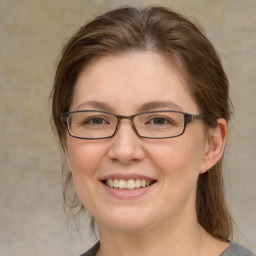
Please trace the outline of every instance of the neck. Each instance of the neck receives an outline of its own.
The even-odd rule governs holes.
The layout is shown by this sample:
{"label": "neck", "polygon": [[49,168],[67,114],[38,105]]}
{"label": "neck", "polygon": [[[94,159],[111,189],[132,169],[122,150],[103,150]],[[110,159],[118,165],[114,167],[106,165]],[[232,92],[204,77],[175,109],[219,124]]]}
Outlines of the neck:
{"label": "neck", "polygon": [[125,256],[131,255],[135,256],[142,255],[152,256],[159,255],[176,255],[181,256],[185,255],[196,256],[201,255],[201,252],[205,244],[206,233],[199,225],[196,220],[192,221],[191,219],[181,222],[178,221],[172,224],[170,223],[163,223],[163,225],[155,227],[134,232],[115,230],[108,230],[99,225],[99,231],[101,242],[100,250],[97,256]]}

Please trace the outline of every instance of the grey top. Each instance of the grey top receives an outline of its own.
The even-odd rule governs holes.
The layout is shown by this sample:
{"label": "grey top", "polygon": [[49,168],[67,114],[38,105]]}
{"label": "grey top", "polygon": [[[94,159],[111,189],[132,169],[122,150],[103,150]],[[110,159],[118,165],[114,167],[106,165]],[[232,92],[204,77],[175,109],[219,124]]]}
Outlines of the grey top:
{"label": "grey top", "polygon": [[250,250],[234,242],[231,242],[229,246],[220,256],[255,256],[256,254]]}
{"label": "grey top", "polygon": [[[256,254],[242,246],[234,242],[230,242],[230,243],[229,247],[219,256],[256,256]],[[80,256],[96,256],[96,254],[100,246],[100,244],[98,241],[93,247],[83,254]]]}

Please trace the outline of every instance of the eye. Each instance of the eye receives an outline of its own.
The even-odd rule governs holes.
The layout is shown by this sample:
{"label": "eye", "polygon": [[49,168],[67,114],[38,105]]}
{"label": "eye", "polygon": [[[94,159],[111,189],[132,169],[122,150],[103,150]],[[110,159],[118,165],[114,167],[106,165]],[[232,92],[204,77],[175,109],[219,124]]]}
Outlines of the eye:
{"label": "eye", "polygon": [[85,120],[84,120],[83,124],[86,125],[105,125],[109,124],[109,123],[106,118],[98,116],[92,116],[94,117],[90,117]]}
{"label": "eye", "polygon": [[155,117],[151,117],[147,122],[147,124],[154,125],[172,125],[175,123],[172,120],[163,116],[157,116]]}

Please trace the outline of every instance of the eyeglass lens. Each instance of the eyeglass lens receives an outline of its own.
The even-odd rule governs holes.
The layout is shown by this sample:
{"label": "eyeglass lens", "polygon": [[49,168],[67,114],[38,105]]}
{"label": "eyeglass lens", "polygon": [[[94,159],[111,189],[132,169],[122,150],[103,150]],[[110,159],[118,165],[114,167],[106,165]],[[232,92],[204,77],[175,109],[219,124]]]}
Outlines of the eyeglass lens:
{"label": "eyeglass lens", "polygon": [[[115,133],[120,119],[123,119],[115,115],[101,112],[83,111],[81,112],[76,112],[69,114],[68,119],[68,128],[71,135],[76,137],[93,139],[111,137]],[[184,129],[184,113],[180,112],[168,112],[161,111],[157,112],[152,112],[135,115],[133,118],[133,122],[136,130],[139,136],[151,138],[157,138],[174,137],[179,135],[183,133]]]}

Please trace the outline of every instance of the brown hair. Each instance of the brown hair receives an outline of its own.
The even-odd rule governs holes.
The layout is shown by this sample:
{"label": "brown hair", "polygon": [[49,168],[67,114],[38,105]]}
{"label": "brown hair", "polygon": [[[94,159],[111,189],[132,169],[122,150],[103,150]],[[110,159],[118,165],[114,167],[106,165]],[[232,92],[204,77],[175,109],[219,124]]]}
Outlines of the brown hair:
{"label": "brown hair", "polygon": [[[52,117],[61,144],[64,151],[66,144],[66,131],[60,117],[62,112],[69,111],[75,84],[80,71],[93,59],[107,55],[120,54],[130,51],[151,51],[157,53],[175,65],[181,73],[202,113],[209,116],[225,118],[228,122],[230,115],[230,105],[228,89],[228,82],[220,61],[213,47],[202,31],[194,24],[179,14],[166,8],[158,7],[139,9],[131,7],[127,7],[111,11],[98,17],[81,28],[67,43],[64,48],[57,68],[52,95]],[[232,220],[225,203],[221,160],[206,173],[199,176],[197,187],[196,209],[198,221],[205,230],[213,236],[223,240],[229,239],[232,235]],[[80,213],[84,208],[72,186],[72,173],[63,167],[63,191],[64,199],[68,209],[77,209]],[[216,124],[210,118],[205,120],[206,127],[211,127]]]}

